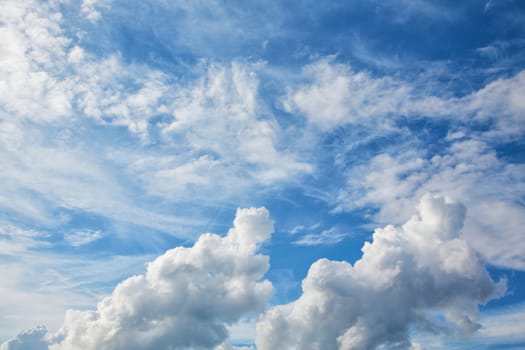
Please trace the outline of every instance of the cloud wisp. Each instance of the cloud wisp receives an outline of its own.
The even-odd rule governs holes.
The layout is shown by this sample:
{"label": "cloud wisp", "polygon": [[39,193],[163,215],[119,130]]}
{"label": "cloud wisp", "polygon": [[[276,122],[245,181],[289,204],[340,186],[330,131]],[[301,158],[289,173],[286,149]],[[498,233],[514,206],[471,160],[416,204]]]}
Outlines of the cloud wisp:
{"label": "cloud wisp", "polygon": [[[452,336],[472,334],[479,329],[477,306],[505,293],[505,281],[496,282],[492,280],[478,255],[459,235],[463,225],[466,210],[464,206],[447,198],[425,195],[419,205],[417,214],[399,228],[391,225],[375,231],[372,241],[362,246],[363,256],[352,265],[346,262],[321,259],[313,264],[302,284],[303,293],[296,301],[267,309],[257,323],[256,342],[258,349],[367,349],[384,347],[402,349],[411,348],[410,334],[412,330]],[[1,350],[68,349],[173,349],[224,347],[228,336],[227,327],[242,319],[243,315],[263,312],[265,303],[272,294],[272,283],[261,279],[269,268],[268,257],[255,253],[260,244],[269,239],[273,229],[267,209],[238,209],[233,227],[224,238],[213,234],[203,234],[191,248],[180,247],[169,251],[148,264],[146,273],[132,277],[120,283],[109,296],[100,301],[95,311],[68,311],[63,326],[55,333],[48,333],[41,327],[23,333],[3,344]]]}

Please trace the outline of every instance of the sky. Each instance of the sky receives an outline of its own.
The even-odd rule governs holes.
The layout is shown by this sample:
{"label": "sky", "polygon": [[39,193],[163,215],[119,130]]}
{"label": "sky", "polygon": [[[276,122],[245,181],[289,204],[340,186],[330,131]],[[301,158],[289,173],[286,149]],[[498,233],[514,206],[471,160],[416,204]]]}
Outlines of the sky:
{"label": "sky", "polygon": [[247,1],[0,0],[0,350],[181,349],[245,350],[474,349],[525,349],[525,4],[517,0]]}

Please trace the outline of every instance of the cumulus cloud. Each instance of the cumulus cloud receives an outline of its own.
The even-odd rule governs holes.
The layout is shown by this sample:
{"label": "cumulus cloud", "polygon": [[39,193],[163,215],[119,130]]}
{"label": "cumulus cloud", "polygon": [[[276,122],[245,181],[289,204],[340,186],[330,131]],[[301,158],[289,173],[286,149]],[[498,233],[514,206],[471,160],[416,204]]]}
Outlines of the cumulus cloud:
{"label": "cumulus cloud", "polygon": [[314,263],[302,283],[303,294],[292,303],[275,307],[267,311],[257,324],[256,345],[261,350],[281,348],[292,349],[406,349],[412,346],[409,336],[411,329],[450,334],[470,334],[481,327],[477,322],[477,306],[499,295],[504,289],[504,283],[496,283],[491,279],[479,257],[465,241],[459,238],[465,215],[465,206],[445,198],[428,195],[423,198],[418,207],[418,214],[400,227],[390,225],[375,231],[371,242],[366,242],[362,248],[363,256],[353,266],[349,263],[322,259]]}
{"label": "cumulus cloud", "polygon": [[[57,333],[46,335],[50,350],[95,349],[181,349],[192,348],[209,349],[219,345],[228,337],[227,326],[237,322],[245,313],[260,312],[274,289],[268,280],[260,280],[269,267],[268,257],[256,253],[258,246],[270,237],[274,227],[265,208],[238,209],[233,226],[225,237],[208,233],[201,236],[192,247],[180,247],[170,250],[147,265],[147,272],[142,275],[133,276],[119,284],[110,295],[99,302],[95,311],[83,311],[71,310],[66,313],[65,321]],[[21,343],[27,338],[24,334],[34,334],[36,330],[20,335],[4,344],[5,349],[19,349],[13,345]]]}
{"label": "cumulus cloud", "polygon": [[445,195],[461,200],[469,209],[463,232],[463,238],[492,264],[517,269],[525,269],[525,261],[521,252],[525,249],[522,228],[525,223],[525,216],[521,198],[525,195],[522,189],[525,182],[523,165],[507,163],[499,158],[497,154],[486,142],[464,138],[459,134],[442,153],[430,156],[424,152],[412,149],[396,154],[382,154],[372,158],[368,163],[352,168],[348,174],[348,186],[339,191],[337,209],[342,210],[352,210],[371,206],[378,209],[374,217],[375,221],[382,224],[391,223],[399,224],[410,217],[411,209],[424,194],[428,192]]}

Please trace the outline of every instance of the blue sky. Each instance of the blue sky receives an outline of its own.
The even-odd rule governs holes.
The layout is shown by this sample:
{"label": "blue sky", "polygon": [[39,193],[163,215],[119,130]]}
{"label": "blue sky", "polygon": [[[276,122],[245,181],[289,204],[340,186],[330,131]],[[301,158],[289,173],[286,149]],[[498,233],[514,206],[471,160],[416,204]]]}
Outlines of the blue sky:
{"label": "blue sky", "polygon": [[525,157],[525,4],[516,0],[462,1],[392,0],[338,1],[147,1],[95,0],[5,1],[0,2],[0,265],[0,349],[350,349],[517,349],[525,346]]}

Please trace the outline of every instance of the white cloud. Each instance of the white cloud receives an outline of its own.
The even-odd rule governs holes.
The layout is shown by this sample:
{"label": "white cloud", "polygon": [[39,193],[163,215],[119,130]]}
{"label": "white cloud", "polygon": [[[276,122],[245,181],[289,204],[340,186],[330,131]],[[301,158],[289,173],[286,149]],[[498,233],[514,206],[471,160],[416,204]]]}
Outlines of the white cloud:
{"label": "white cloud", "polygon": [[503,343],[512,343],[525,342],[525,336],[523,333],[523,329],[525,329],[525,305],[521,304],[509,306],[489,311],[481,315],[483,326],[476,337],[476,339],[485,344],[490,343],[494,344]]}
{"label": "white cloud", "polygon": [[332,228],[324,230],[319,233],[310,233],[303,236],[294,241],[293,244],[298,245],[310,246],[321,245],[331,245],[336,244],[340,242],[349,235],[348,234],[339,232],[336,228],[332,227]]}
{"label": "white cloud", "polygon": [[271,283],[261,279],[269,267],[268,257],[256,254],[258,246],[270,237],[274,227],[265,208],[238,209],[233,227],[224,238],[214,234],[203,234],[190,248],[180,247],[170,250],[147,265],[146,274],[131,277],[119,284],[110,295],[99,302],[95,311],[68,311],[63,325],[56,334],[47,334],[50,350],[68,349],[156,349],[211,348],[222,343],[228,336],[227,326],[236,322],[247,313],[261,311],[273,290]]}
{"label": "white cloud", "polygon": [[475,114],[475,117],[481,120],[489,120],[493,122],[495,126],[485,133],[486,136],[497,138],[504,136],[520,136],[525,130],[525,102],[523,98],[525,94],[525,70],[513,76],[506,78],[501,78],[491,82],[484,87],[461,100],[460,107]]}
{"label": "white cloud", "polygon": [[231,66],[212,64],[207,67],[202,77],[188,87],[176,90],[174,103],[170,107],[175,120],[164,127],[164,132],[176,135],[183,134],[189,145],[195,151],[210,152],[230,164],[241,163],[246,168],[247,175],[263,183],[269,183],[303,173],[312,171],[311,165],[296,160],[294,156],[279,150],[280,132],[278,124],[273,120],[267,108],[258,97],[258,81],[257,76],[258,64],[248,64],[234,61]]}
{"label": "white cloud", "polygon": [[[1,252],[0,274],[2,278],[0,289],[0,339],[4,340],[21,330],[40,324],[44,324],[50,329],[56,329],[61,325],[65,311],[69,308],[90,308],[103,295],[107,294],[115,283],[127,277],[144,269],[144,261],[151,259],[151,255],[120,256],[97,256],[95,260],[93,255],[89,256],[77,254],[57,253],[53,248],[49,237],[42,238],[37,235],[39,245],[31,245],[25,244],[15,250]],[[6,244],[0,244],[3,249]]]}
{"label": "white cloud", "polygon": [[250,346],[249,347],[243,346],[233,346],[227,343],[225,343],[213,349],[216,350],[254,350],[254,347]]}
{"label": "white cloud", "polygon": [[0,35],[3,39],[0,43],[0,108],[10,114],[39,121],[53,121],[68,116],[71,111],[71,86],[68,80],[57,79],[54,73],[62,68],[55,63],[63,61],[69,40],[64,36],[60,27],[61,15],[55,5],[48,3],[38,3],[31,1],[3,1],[0,5]]}
{"label": "white cloud", "polygon": [[44,130],[28,128],[18,122],[0,122],[0,159],[5,167],[0,176],[3,185],[0,189],[0,207],[7,211],[13,212],[20,216],[51,227],[61,220],[52,213],[56,208],[77,209],[107,217],[114,220],[148,226],[153,225],[162,230],[171,231],[178,225],[183,226],[190,223],[169,215],[163,215],[141,207],[133,201],[133,193],[123,186],[115,173],[115,166],[104,159],[81,147],[74,141],[71,145],[67,135],[68,130],[61,130],[56,138],[49,140]]}
{"label": "white cloud", "polygon": [[465,203],[469,209],[462,236],[492,264],[518,269],[525,269],[525,261],[521,253],[525,248],[525,243],[522,238],[522,228],[525,224],[523,207],[519,202],[524,194],[522,190],[525,179],[522,175],[525,171],[522,164],[508,164],[498,158],[496,152],[489,148],[485,142],[466,139],[455,140],[442,154],[430,158],[422,151],[410,150],[395,156],[385,154],[374,157],[369,163],[352,169],[348,174],[348,187],[339,191],[338,210],[349,210],[371,206],[379,209],[374,218],[378,223],[399,223],[410,217],[410,208],[427,192],[438,193],[459,199]]}
{"label": "white cloud", "polygon": [[[285,109],[289,112],[299,113],[304,115],[310,123],[326,131],[341,125],[354,124],[376,125],[382,128],[389,128],[386,118],[407,115],[441,116],[449,113],[448,101],[421,93],[413,84],[387,76],[377,78],[365,72],[354,71],[348,64],[334,63],[334,57],[326,57],[305,67],[303,73],[305,79],[307,83],[291,88],[287,96],[283,101]],[[379,119],[383,123],[375,123]]]}
{"label": "white cloud", "polygon": [[450,341],[451,339],[441,338],[434,334],[414,334],[414,338],[424,345],[424,349],[433,350],[446,349],[497,349],[501,348],[510,349],[522,349],[525,342],[523,331],[525,324],[525,305],[522,303],[507,306],[487,308],[485,311],[481,312],[479,317],[482,327],[469,339],[468,343]]}
{"label": "white cloud", "polygon": [[378,115],[382,116],[401,109],[404,100],[408,97],[409,89],[404,85],[390,78],[374,79],[365,73],[355,72],[347,65],[334,63],[331,58],[326,58],[305,67],[304,74],[311,80],[311,84],[305,84],[290,92],[284,102],[285,108],[290,112],[299,112],[305,115],[310,122],[324,130],[328,130],[339,125],[349,123],[356,123]]}
{"label": "white cloud", "polygon": [[110,5],[110,1],[106,0],[82,0],[81,7],[81,12],[84,17],[88,20],[92,22],[97,22],[102,16],[100,12],[100,8],[108,8]]}
{"label": "white cloud", "polygon": [[[0,207],[48,225],[54,225],[53,212],[58,208],[86,211],[115,220],[146,226],[154,224],[156,229],[171,233],[178,227],[191,225],[191,220],[183,220],[160,212],[148,204],[160,197],[172,202],[199,196],[203,203],[222,202],[251,191],[254,185],[269,185],[284,181],[294,181],[299,176],[313,172],[313,166],[301,160],[282,145],[282,131],[258,96],[257,64],[235,62],[229,65],[203,63],[194,73],[195,79],[176,79],[171,75],[142,65],[124,62],[118,53],[101,57],[87,51],[62,29],[61,5],[53,3],[7,1],[2,3],[0,29],[7,39],[1,43],[0,88],[0,135],[0,157],[7,170],[0,175],[5,185],[0,189]],[[130,132],[124,136],[130,145],[116,147],[112,138],[93,139],[97,128],[109,129],[110,134],[120,132],[122,126]],[[96,2],[86,1],[82,8],[92,8]],[[133,136],[138,136],[143,144],[137,145]],[[162,117],[165,122],[155,122],[154,117]]]}
{"label": "white cloud", "polygon": [[48,348],[47,344],[44,338],[47,333],[47,328],[40,326],[33,329],[22,332],[14,338],[4,343],[0,346],[0,350],[47,350]]}
{"label": "white cloud", "polygon": [[375,77],[368,73],[355,71],[347,64],[335,62],[334,57],[325,57],[305,67],[303,71],[304,83],[297,86],[289,87],[289,92],[282,103],[287,111],[304,115],[311,124],[327,132],[338,126],[350,124],[371,125],[385,129],[392,128],[392,121],[400,116],[416,117],[447,118],[468,123],[475,121],[493,124],[489,131],[483,133],[485,137],[497,138],[504,136],[518,137],[525,129],[525,104],[522,97],[525,92],[525,70],[513,76],[494,80],[481,89],[460,97],[450,97],[448,89],[433,93],[432,87],[428,82],[428,77],[423,77],[410,82],[389,76]]}
{"label": "white cloud", "polygon": [[89,244],[101,238],[102,235],[100,230],[83,230],[81,231],[75,231],[65,234],[64,238],[69,244],[76,247],[84,245]]}
{"label": "white cloud", "polygon": [[45,233],[29,229],[25,229],[9,224],[0,224],[0,254],[10,256],[17,256],[25,251],[29,249],[49,246],[49,243],[42,239],[48,235]]}
{"label": "white cloud", "polygon": [[[267,311],[257,324],[256,345],[261,350],[281,348],[292,349],[368,349],[375,348],[404,349],[410,347],[409,331],[414,327],[429,331],[452,334],[470,334],[480,327],[477,321],[477,305],[497,296],[502,292],[504,285],[493,282],[476,253],[459,236],[466,210],[462,205],[440,197],[424,196],[418,208],[419,213],[401,227],[388,226],[375,231],[372,242],[365,244],[362,249],[364,255],[353,266],[348,263],[322,259],[313,264],[302,284],[303,292],[299,299],[289,304],[275,307]],[[436,311],[442,316],[437,319],[431,317]]]}

